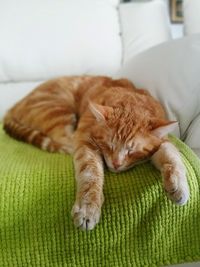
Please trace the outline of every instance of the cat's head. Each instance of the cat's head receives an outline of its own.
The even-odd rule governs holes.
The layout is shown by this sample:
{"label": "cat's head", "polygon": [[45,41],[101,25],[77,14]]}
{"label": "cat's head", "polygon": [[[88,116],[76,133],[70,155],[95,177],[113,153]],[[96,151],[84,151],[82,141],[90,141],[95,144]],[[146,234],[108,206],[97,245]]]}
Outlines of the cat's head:
{"label": "cat's head", "polygon": [[149,159],[158,149],[163,141],[163,138],[177,126],[177,122],[172,121],[153,119],[149,119],[142,116],[136,120],[131,112],[121,108],[116,108],[90,103],[90,109],[96,120],[93,128],[92,137],[102,154],[108,167],[111,171],[118,172],[126,170],[137,164]]}

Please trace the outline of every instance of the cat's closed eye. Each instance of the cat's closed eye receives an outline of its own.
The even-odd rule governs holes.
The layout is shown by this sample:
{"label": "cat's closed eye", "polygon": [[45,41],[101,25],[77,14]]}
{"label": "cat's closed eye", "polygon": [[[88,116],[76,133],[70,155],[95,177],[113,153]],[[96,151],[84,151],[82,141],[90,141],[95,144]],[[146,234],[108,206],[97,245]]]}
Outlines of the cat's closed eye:
{"label": "cat's closed eye", "polygon": [[132,155],[135,151],[135,145],[133,141],[131,144],[130,142],[127,146],[127,153],[128,155]]}
{"label": "cat's closed eye", "polygon": [[132,155],[134,153],[134,149],[132,148],[128,148],[127,154],[130,155]]}
{"label": "cat's closed eye", "polygon": [[115,150],[115,146],[114,143],[110,143],[109,146],[111,151],[114,151]]}

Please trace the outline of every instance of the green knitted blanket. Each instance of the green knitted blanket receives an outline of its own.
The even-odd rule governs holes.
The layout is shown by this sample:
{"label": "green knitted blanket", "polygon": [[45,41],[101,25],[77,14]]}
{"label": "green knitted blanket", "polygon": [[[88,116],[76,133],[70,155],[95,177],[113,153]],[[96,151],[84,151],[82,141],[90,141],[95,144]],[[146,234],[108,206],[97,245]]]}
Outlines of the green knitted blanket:
{"label": "green knitted blanket", "polygon": [[74,267],[78,266],[85,267],[109,266],[107,267],[130,266],[136,267],[145,266],[161,266],[176,263],[200,260],[200,161],[188,147],[174,137],[171,138],[173,142],[180,150],[187,169],[191,195],[190,200],[186,206],[181,207],[174,204],[167,198],[162,188],[160,173],[149,163],[142,164],[129,171],[119,174],[106,172],[104,193],[105,201],[100,222],[94,230],[87,232],[76,229],[73,224],[70,214],[75,195],[75,184],[72,160],[71,156],[47,153],[31,146],[14,140],[9,137],[0,129],[0,267],[47,267]]}

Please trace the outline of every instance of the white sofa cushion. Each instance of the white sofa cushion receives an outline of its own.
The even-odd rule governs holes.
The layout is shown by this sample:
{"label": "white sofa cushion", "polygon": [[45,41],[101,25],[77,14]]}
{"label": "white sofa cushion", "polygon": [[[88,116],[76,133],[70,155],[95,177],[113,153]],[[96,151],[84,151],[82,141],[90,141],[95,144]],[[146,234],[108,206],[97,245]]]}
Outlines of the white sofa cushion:
{"label": "white sofa cushion", "polygon": [[120,5],[120,18],[122,31],[123,53],[123,63],[127,62],[131,57],[137,54],[146,49],[171,39],[171,34],[169,24],[169,17],[166,4],[163,0],[153,0],[155,1],[143,2],[145,3],[138,2],[134,2]]}
{"label": "white sofa cushion", "polygon": [[[0,0],[1,4],[0,13],[0,34],[1,38],[0,47],[0,82],[45,80],[56,76],[88,73],[91,74],[113,74],[121,65],[123,61],[122,52],[126,60],[132,55],[169,38],[169,27],[167,28],[165,8],[162,0],[155,0],[148,3],[140,3],[120,4],[120,13],[118,9],[119,0],[51,0],[19,0],[16,5],[12,0]],[[145,29],[148,25],[148,32],[147,34]],[[152,26],[149,25],[153,22]]]}
{"label": "white sofa cushion", "polygon": [[117,7],[118,0],[42,0],[20,0],[15,3],[11,0],[1,1],[0,16],[0,34],[1,38],[0,45],[0,82],[6,82],[11,80],[18,81],[28,81],[41,80],[60,75],[66,75],[90,73],[112,74],[120,67],[122,46],[121,48],[120,30]]}
{"label": "white sofa cushion", "polygon": [[200,0],[184,0],[183,4],[184,20],[184,31],[186,35],[188,35],[196,33],[200,33]]}
{"label": "white sofa cushion", "polygon": [[[176,130],[176,134],[179,136],[195,149],[200,149],[200,142],[195,139],[191,140],[187,139],[187,136],[200,136],[200,128],[199,119],[196,123],[198,126],[190,128],[190,126],[197,117],[200,116],[200,34],[198,34],[165,43],[150,49],[134,57],[117,73],[116,77],[126,77],[133,81],[137,87],[148,89],[164,106],[167,112],[169,119],[178,121],[180,128]],[[194,129],[195,133],[192,132]]]}

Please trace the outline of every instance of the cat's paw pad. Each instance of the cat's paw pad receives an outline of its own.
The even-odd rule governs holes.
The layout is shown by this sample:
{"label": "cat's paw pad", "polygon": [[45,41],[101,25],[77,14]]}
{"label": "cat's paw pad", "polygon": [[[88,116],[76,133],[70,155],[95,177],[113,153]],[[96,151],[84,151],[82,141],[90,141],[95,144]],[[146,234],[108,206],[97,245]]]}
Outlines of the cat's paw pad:
{"label": "cat's paw pad", "polygon": [[164,175],[164,187],[170,199],[178,205],[185,205],[189,199],[189,189],[186,176],[182,173],[175,170],[170,166],[167,166],[167,168],[165,168]]}
{"label": "cat's paw pad", "polygon": [[89,203],[79,204],[75,203],[72,209],[72,211],[71,213],[76,227],[79,227],[84,230],[92,230],[99,221],[101,212],[100,208],[94,203]]}

